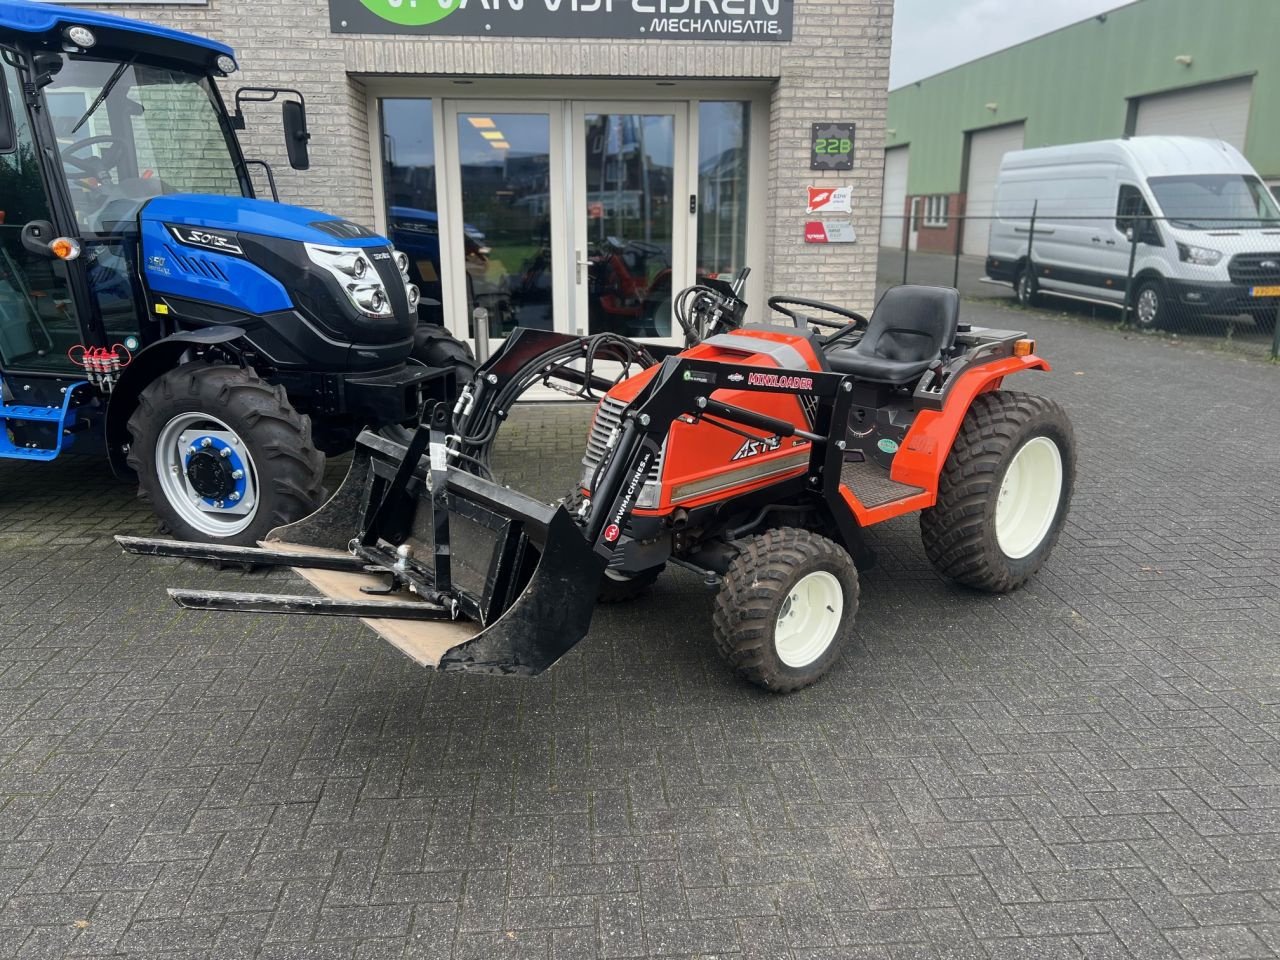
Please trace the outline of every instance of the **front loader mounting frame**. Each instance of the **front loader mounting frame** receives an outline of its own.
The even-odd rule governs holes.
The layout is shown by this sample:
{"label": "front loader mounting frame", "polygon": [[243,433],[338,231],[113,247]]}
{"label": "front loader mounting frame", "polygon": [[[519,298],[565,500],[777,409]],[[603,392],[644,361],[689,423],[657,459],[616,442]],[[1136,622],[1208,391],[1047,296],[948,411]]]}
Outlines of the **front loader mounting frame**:
{"label": "front loader mounting frame", "polygon": [[[126,551],[138,554],[290,566],[302,573],[324,569],[329,577],[377,576],[381,585],[365,585],[353,596],[282,596],[204,591],[169,591],[180,606],[206,610],[358,617],[371,621],[471,621],[482,628],[473,638],[441,644],[435,657],[418,659],[445,671],[534,675],[546,670],[587,634],[604,570],[619,547],[640,492],[674,421],[707,419],[810,441],[808,470],[769,488],[771,498],[810,498],[825,507],[843,544],[857,562],[867,557],[857,520],[838,492],[854,383],[847,376],[810,370],[790,370],[669,356],[624,414],[591,485],[591,504],[576,517],[562,505],[547,505],[448,462],[454,458],[449,443],[449,410],[442,404],[431,405],[406,445],[367,430],[360,436],[349,475],[329,502],[312,516],[273,531],[260,548],[203,547],[160,540],[118,538]],[[810,420],[807,428],[714,399],[717,390],[787,393],[804,399]],[[501,350],[479,375],[501,363]]]}

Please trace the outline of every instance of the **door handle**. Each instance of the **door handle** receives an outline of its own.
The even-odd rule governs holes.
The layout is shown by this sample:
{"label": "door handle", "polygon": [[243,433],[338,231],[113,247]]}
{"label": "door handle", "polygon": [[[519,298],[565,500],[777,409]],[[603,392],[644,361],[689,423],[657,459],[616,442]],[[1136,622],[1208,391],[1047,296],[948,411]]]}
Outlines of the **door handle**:
{"label": "door handle", "polygon": [[583,272],[584,268],[589,269],[590,265],[590,260],[583,259],[581,250],[575,250],[576,264],[576,283],[580,286],[583,282]]}
{"label": "door handle", "polygon": [[1102,241],[1100,237],[1095,236],[1091,238],[1092,242],[1095,243],[1101,243]]}
{"label": "door handle", "polygon": [[1110,246],[1116,246],[1117,242],[1113,239],[1106,240],[1106,244]]}

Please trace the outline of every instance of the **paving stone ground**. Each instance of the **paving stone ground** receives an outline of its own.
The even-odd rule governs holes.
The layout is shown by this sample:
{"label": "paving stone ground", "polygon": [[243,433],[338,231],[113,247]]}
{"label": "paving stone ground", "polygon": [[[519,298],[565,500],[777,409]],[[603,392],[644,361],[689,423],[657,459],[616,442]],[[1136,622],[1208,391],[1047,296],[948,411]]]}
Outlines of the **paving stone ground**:
{"label": "paving stone ground", "polygon": [[[96,460],[0,469],[0,957],[384,958],[842,958],[1272,957],[1280,939],[1280,370],[1003,308],[968,306],[970,319],[1030,326],[1057,370],[1022,381],[1068,406],[1080,435],[1080,474],[1072,517],[1048,569],[1024,591],[1005,599],[970,594],[941,582],[926,562],[913,521],[894,522],[871,533],[882,562],[866,576],[856,641],[822,685],[785,699],[740,684],[716,660],[709,638],[710,599],[694,575],[664,577],[645,604],[601,611],[590,638],[539,680],[508,680],[424,673],[355,623],[180,613],[163,594],[167,585],[289,590],[291,579],[121,557],[110,535],[151,532],[148,516]],[[503,461],[513,480],[551,496],[572,481],[583,413],[543,407],[521,416]]]}

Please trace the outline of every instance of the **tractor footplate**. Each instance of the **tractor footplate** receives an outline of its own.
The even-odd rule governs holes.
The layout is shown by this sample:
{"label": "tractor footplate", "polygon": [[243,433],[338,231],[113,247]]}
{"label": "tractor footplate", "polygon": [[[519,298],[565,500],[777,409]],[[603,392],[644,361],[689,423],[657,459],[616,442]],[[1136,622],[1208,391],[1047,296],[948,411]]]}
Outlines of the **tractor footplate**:
{"label": "tractor footplate", "polygon": [[841,470],[841,483],[850,490],[861,504],[867,508],[879,507],[915,496],[925,492],[922,488],[899,483],[891,479],[887,471],[876,463],[869,461],[858,462],[850,461],[844,463]]}

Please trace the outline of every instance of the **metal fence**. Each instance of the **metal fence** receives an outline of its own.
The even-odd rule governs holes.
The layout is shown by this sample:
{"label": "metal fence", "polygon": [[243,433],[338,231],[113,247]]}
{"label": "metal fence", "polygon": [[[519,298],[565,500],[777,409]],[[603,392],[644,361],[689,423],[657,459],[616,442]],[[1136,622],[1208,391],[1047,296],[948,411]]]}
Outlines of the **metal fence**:
{"label": "metal fence", "polygon": [[878,279],[882,287],[905,282],[957,286],[965,297],[1003,299],[1125,327],[1280,360],[1280,220],[1211,217],[1197,220],[1125,215],[1108,220],[1093,216],[1041,216],[1034,213],[1025,217],[892,217],[881,221]]}

